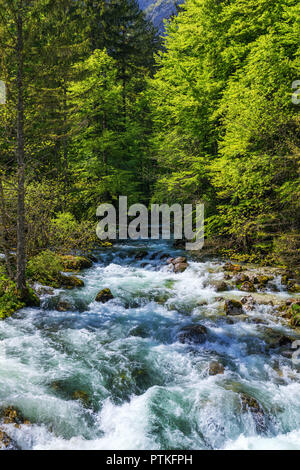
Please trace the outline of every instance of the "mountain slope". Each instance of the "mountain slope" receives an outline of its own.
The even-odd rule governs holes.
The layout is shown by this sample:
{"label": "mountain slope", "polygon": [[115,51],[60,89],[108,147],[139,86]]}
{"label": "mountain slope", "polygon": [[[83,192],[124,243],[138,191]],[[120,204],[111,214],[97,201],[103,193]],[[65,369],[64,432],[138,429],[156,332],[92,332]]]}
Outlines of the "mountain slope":
{"label": "mountain slope", "polygon": [[149,19],[151,19],[155,26],[162,32],[164,29],[164,20],[170,18],[172,14],[176,11],[176,4],[178,4],[178,0],[138,0],[140,8],[146,12]]}

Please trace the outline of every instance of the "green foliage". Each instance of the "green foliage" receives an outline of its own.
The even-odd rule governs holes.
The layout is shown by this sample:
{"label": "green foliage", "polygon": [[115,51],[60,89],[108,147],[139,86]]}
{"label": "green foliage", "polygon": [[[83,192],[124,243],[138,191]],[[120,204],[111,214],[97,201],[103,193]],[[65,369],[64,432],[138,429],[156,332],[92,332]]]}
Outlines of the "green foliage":
{"label": "green foliage", "polygon": [[[189,202],[202,200],[206,206],[206,236],[211,237],[220,236],[233,245],[232,253],[240,251],[249,259],[263,259],[276,249],[276,242],[284,231],[299,233],[300,207],[299,202],[300,172],[299,108],[291,103],[292,83],[300,74],[299,51],[299,3],[295,0],[238,0],[230,1],[202,0],[198,2],[187,0],[178,16],[169,23],[165,43],[166,50],[157,59],[159,70],[150,82],[149,96],[154,124],[153,146],[159,166],[159,174],[152,199]],[[267,259],[290,262],[287,257],[274,255]],[[296,264],[300,263],[299,255]]]}
{"label": "green foliage", "polygon": [[68,253],[77,250],[86,251],[99,243],[96,233],[96,224],[89,221],[84,221],[78,222],[72,214],[67,212],[63,212],[58,214],[55,218],[51,220],[49,232],[49,243],[51,248],[62,253]]}
{"label": "green foliage", "polygon": [[49,250],[47,250],[37,255],[30,259],[27,265],[27,276],[32,280],[41,284],[57,288],[60,287],[61,282],[61,272],[63,269],[63,265],[59,256]]}
{"label": "green foliage", "polygon": [[0,264],[0,319],[4,319],[10,316],[17,310],[25,306],[25,303],[20,300],[16,287],[15,283],[8,278],[5,271],[4,267]]}

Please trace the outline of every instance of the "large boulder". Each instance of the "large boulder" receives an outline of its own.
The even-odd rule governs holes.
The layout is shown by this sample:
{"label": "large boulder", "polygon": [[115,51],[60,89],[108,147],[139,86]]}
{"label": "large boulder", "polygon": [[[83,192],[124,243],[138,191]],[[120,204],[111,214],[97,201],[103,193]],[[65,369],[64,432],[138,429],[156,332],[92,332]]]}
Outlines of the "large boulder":
{"label": "large boulder", "polygon": [[79,270],[90,268],[93,264],[91,260],[87,258],[82,256],[64,255],[60,257],[65,271],[81,271]]}
{"label": "large boulder", "polygon": [[205,342],[207,334],[207,329],[205,326],[198,324],[192,324],[194,325],[189,325],[181,329],[181,330],[178,336],[178,340],[182,343],[201,343]]}
{"label": "large boulder", "polygon": [[84,281],[75,276],[72,276],[62,275],[61,280],[61,285],[67,289],[70,289],[82,287],[84,286]]}
{"label": "large boulder", "polygon": [[242,303],[236,300],[231,300],[227,299],[225,302],[224,308],[226,315],[239,315],[243,314],[243,307]]}
{"label": "large boulder", "polygon": [[114,297],[109,288],[104,288],[106,289],[102,289],[97,295],[95,299],[95,301],[103,303],[109,302],[108,301],[113,299]]}

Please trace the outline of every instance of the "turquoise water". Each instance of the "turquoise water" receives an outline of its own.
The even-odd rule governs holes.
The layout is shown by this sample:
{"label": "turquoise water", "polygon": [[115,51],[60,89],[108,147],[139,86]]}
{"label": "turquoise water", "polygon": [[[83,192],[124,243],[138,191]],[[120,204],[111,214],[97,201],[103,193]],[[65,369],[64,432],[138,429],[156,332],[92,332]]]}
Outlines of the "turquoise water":
{"label": "turquoise water", "polygon": [[[0,406],[16,406],[32,424],[19,426],[7,425],[2,426],[20,449],[300,449],[300,367],[281,354],[281,350],[268,347],[268,328],[278,332],[293,334],[292,330],[280,324],[271,305],[259,305],[247,315],[262,319],[266,324],[251,323],[244,317],[230,323],[220,312],[219,294],[215,291],[209,280],[222,280],[224,273],[220,261],[191,262],[183,274],[172,274],[160,257],[162,253],[181,254],[162,242],[138,243],[118,245],[111,250],[98,254],[100,261],[80,275],[85,282],[85,288],[70,291],[56,290],[54,296],[44,296],[40,309],[24,309],[11,318],[0,322]],[[203,344],[183,344],[178,341],[179,330],[192,323],[201,323],[209,330]],[[258,427],[254,414],[241,408],[240,392],[246,393],[259,401],[264,411],[262,427]],[[105,304],[93,302],[96,295],[103,287],[109,287],[116,298]],[[208,375],[209,362],[217,360],[226,366],[224,374],[213,376]],[[58,299],[70,302],[70,311],[58,312],[55,308]],[[273,295],[283,298],[288,296],[280,284],[280,279],[275,279],[279,292]],[[145,259],[137,261],[134,254],[141,249],[149,251]],[[225,293],[229,298],[241,296],[241,292],[232,291]],[[84,395],[84,400],[78,400],[78,392]]]}

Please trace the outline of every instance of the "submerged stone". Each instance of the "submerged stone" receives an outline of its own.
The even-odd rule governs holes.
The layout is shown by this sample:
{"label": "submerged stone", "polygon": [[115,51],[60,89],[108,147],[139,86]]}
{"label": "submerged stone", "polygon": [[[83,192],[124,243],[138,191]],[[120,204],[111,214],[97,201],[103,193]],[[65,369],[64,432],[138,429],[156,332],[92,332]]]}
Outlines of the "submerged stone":
{"label": "submerged stone", "polygon": [[217,361],[212,361],[209,365],[209,375],[213,375],[212,376],[220,374],[224,374],[224,369],[225,371],[224,365]]}
{"label": "submerged stone", "polygon": [[142,251],[138,252],[135,256],[136,261],[137,260],[141,260],[147,256],[148,254],[148,252],[146,251]]}
{"label": "submerged stone", "polygon": [[256,429],[258,433],[265,432],[267,429],[266,419],[264,411],[262,407],[258,401],[256,399],[245,393],[239,393],[240,397],[242,409],[242,412],[250,412],[254,420],[256,427]]}
{"label": "submerged stone", "polygon": [[73,394],[73,399],[75,400],[79,400],[84,406],[88,407],[90,404],[89,396],[87,392],[80,390],[76,390]]}
{"label": "submerged stone", "polygon": [[182,343],[187,343],[191,342],[194,343],[201,343],[205,341],[206,340],[206,336],[208,331],[206,327],[202,325],[197,324],[195,325],[189,325],[183,328],[182,329],[178,336],[179,341]]}

